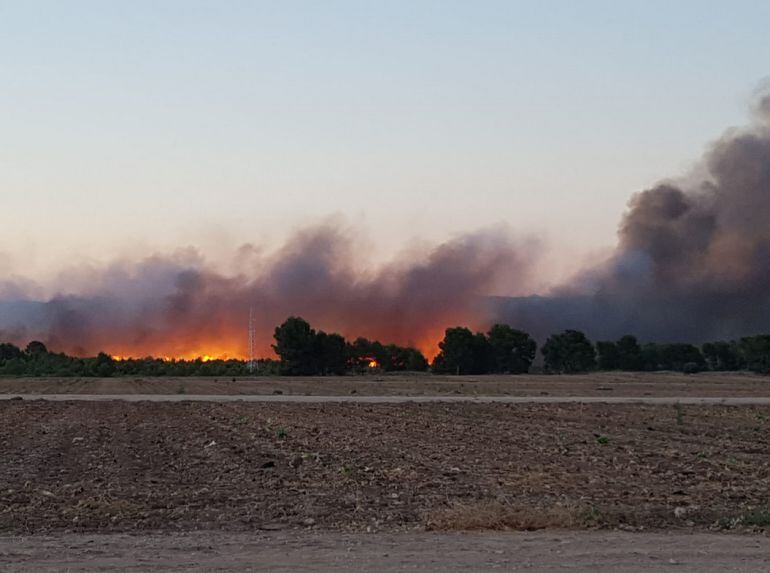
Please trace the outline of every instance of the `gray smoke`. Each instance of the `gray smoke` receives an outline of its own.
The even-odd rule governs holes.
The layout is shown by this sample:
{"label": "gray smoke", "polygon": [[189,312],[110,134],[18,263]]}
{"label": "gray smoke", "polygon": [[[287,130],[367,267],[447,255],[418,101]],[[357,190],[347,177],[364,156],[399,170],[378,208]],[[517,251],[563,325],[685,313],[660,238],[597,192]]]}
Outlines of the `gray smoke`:
{"label": "gray smoke", "polygon": [[753,125],[741,130],[730,130],[711,147],[703,160],[706,176],[696,183],[682,184],[665,182],[633,196],[619,229],[619,244],[615,255],[605,265],[584,271],[575,281],[558,289],[547,299],[511,299],[494,301],[498,312],[509,321],[528,327],[542,336],[550,331],[566,328],[581,328],[594,337],[613,338],[630,332],[650,340],[701,341],[735,337],[770,331],[770,95],[758,98]]}
{"label": "gray smoke", "polygon": [[522,292],[532,273],[532,256],[544,256],[532,244],[518,244],[500,229],[471,234],[440,245],[421,257],[405,257],[372,271],[361,271],[358,239],[327,224],[300,231],[273,255],[248,245],[239,252],[242,267],[236,276],[213,271],[198,254],[188,252],[173,256],[153,256],[137,263],[117,262],[104,268],[70,272],[80,286],[45,301],[35,297],[37,286],[19,279],[0,283],[0,338],[23,344],[36,337],[55,349],[86,355],[103,349],[116,354],[191,356],[204,353],[245,356],[249,308],[255,309],[260,353],[268,352],[273,328],[290,315],[301,315],[322,329],[338,331],[349,337],[364,336],[405,344],[415,344],[432,356],[445,327],[461,324],[482,329],[494,321],[504,321],[535,334],[539,339],[564,328],[581,328],[593,338],[615,338],[631,332],[646,340],[698,342],[770,331],[770,95],[758,98],[751,126],[729,131],[712,146],[703,160],[702,178],[685,183],[667,181],[633,196],[621,223],[617,251],[605,264],[584,270],[578,277],[543,297],[489,298],[492,291]]}
{"label": "gray smoke", "polygon": [[119,262],[102,269],[72,272],[82,292],[63,294],[46,301],[0,298],[0,338],[22,344],[38,338],[54,349],[84,355],[103,350],[122,355],[196,356],[200,354],[247,356],[247,327],[250,308],[255,312],[259,354],[268,354],[273,329],[290,315],[300,315],[318,327],[351,337],[366,336],[388,342],[417,345],[431,356],[445,326],[465,323],[481,329],[488,321],[479,304],[482,296],[513,274],[522,282],[529,272],[528,249],[521,248],[502,230],[492,230],[463,236],[433,248],[420,257],[406,256],[368,273],[360,270],[357,238],[326,224],[300,231],[273,255],[259,256],[260,249],[242,248],[242,260],[249,262],[236,277],[213,272],[199,256],[166,257],[154,256],[138,263]]}

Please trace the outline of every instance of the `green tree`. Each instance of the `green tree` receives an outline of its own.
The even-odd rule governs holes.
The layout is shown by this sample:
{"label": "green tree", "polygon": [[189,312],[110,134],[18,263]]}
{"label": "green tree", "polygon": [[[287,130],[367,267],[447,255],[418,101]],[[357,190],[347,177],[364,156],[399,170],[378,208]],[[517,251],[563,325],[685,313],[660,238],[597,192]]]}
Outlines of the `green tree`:
{"label": "green tree", "polygon": [[596,343],[597,363],[598,369],[606,371],[616,370],[620,369],[620,353],[617,345],[615,342],[607,341],[597,341]]}
{"label": "green tree", "polygon": [[342,375],[348,370],[348,361],[347,344],[344,338],[340,334],[334,333],[328,334],[320,330],[316,335],[315,343],[316,347],[315,351],[318,363],[318,371],[324,375],[333,374]]}
{"label": "green tree", "polygon": [[474,368],[474,349],[476,345],[475,336],[468,328],[462,327],[446,328],[444,339],[439,344],[440,351],[436,361],[434,361],[434,369],[438,367],[438,371],[447,373],[458,374],[471,374]]}
{"label": "green tree", "polygon": [[388,359],[388,354],[385,348],[380,342],[374,341],[374,342],[362,337],[358,337],[353,343],[349,345],[348,352],[351,357],[351,364],[354,370],[361,372],[367,372],[370,368],[370,364],[373,360],[378,366],[383,368]]}
{"label": "green tree", "polygon": [[272,346],[281,361],[281,373],[288,375],[311,375],[317,373],[318,368],[316,334],[308,322],[301,318],[292,316],[275,329],[274,336],[276,343]]}
{"label": "green tree", "polygon": [[470,374],[487,374],[493,372],[495,368],[495,361],[494,350],[488,338],[484,333],[479,332],[474,334],[473,342],[472,346],[473,350],[473,365]]}
{"label": "green tree", "polygon": [[486,335],[482,333],[472,333],[467,327],[456,327],[446,329],[443,341],[439,343],[440,351],[433,363],[433,371],[454,374],[483,374],[491,372],[494,367],[494,356],[493,349]]}
{"label": "green tree", "polygon": [[488,332],[488,339],[492,350],[495,372],[518,374],[528,372],[536,354],[537,344],[527,333],[504,324],[494,324]]}
{"label": "green tree", "polygon": [[686,366],[689,372],[693,372],[704,369],[706,365],[705,359],[698,348],[691,344],[683,343],[658,344],[658,353],[660,364],[664,370],[684,371]]}
{"label": "green tree", "polygon": [[595,350],[589,339],[582,332],[575,330],[565,330],[564,332],[550,336],[547,340],[542,349],[546,369],[551,372],[568,373],[576,373],[590,371],[596,367]]}
{"label": "green tree", "polygon": [[734,342],[717,341],[719,342],[707,343],[703,344],[701,350],[708,366],[711,370],[718,371],[735,371],[744,368],[744,360],[739,345]]}
{"label": "green tree", "polygon": [[27,346],[25,350],[26,355],[32,358],[38,358],[47,354],[48,354],[48,350],[44,343],[37,341],[31,341]]}
{"label": "green tree", "polygon": [[0,362],[15,359],[20,359],[23,357],[23,353],[21,349],[14,345],[9,343],[0,343]]}
{"label": "green tree", "polygon": [[757,373],[770,374],[770,334],[742,338],[740,342],[740,347],[748,369]]}
{"label": "green tree", "polygon": [[115,371],[115,362],[111,356],[101,351],[97,356],[94,364],[95,370],[95,374],[100,377],[111,377]]}
{"label": "green tree", "polygon": [[703,370],[706,366],[705,360],[699,349],[692,344],[682,343],[647,343],[642,347],[641,358],[644,370],[651,371],[660,370],[687,371],[691,373]]}
{"label": "green tree", "polygon": [[629,335],[624,335],[616,343],[618,354],[618,369],[625,371],[638,371],[643,368],[642,351],[636,337]]}
{"label": "green tree", "polygon": [[429,366],[428,362],[423,353],[416,349],[411,347],[406,349],[406,356],[404,362],[404,370],[416,372],[423,372],[427,370]]}
{"label": "green tree", "polygon": [[663,369],[660,356],[659,345],[655,343],[646,343],[641,348],[641,353],[642,369],[646,371],[654,371]]}

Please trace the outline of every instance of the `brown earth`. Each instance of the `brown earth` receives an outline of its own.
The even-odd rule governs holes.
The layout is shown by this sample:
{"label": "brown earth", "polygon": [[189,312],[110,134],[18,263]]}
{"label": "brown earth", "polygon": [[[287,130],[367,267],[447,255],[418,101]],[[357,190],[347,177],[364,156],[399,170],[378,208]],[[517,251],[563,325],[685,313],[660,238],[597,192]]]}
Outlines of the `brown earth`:
{"label": "brown earth", "polygon": [[770,546],[762,537],[701,533],[630,533],[614,531],[562,531],[470,534],[448,533],[353,534],[322,532],[258,532],[240,533],[206,531],[178,534],[58,534],[54,536],[0,537],[0,567],[5,573],[102,572],[179,572],[201,571],[338,573],[345,572],[393,573],[407,571],[450,573],[516,571],[591,573],[629,573],[670,571],[680,573],[762,572],[770,570]]}
{"label": "brown earth", "polygon": [[651,373],[622,373],[609,372],[562,376],[532,375],[510,376],[443,376],[424,374],[402,374],[356,377],[320,377],[310,378],[268,377],[247,379],[199,378],[150,378],[142,377],[106,378],[0,378],[0,393],[11,394],[27,393],[40,394],[160,394],[223,395],[264,395],[278,393],[289,395],[427,395],[501,395],[519,396],[540,395],[569,396],[730,396],[735,397],[770,396],[770,377],[741,373],[704,373],[692,375],[671,372]]}
{"label": "brown earth", "polygon": [[17,534],[64,531],[219,530],[406,531],[427,529],[597,527],[760,530],[770,519],[766,511],[770,473],[770,407],[537,404],[358,404],[81,402],[7,401],[0,404],[0,531]]}

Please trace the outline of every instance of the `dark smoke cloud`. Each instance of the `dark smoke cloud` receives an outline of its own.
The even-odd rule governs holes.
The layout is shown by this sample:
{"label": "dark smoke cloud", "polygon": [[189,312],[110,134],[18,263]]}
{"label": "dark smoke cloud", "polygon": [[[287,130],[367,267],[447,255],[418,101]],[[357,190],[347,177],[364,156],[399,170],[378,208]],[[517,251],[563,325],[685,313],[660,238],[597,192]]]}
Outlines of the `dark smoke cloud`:
{"label": "dark smoke cloud", "polygon": [[706,177],[697,183],[681,184],[666,182],[633,196],[619,229],[619,243],[616,253],[605,265],[585,271],[572,283],[558,289],[550,299],[496,300],[498,312],[510,321],[529,327],[543,335],[551,330],[569,327],[584,329],[596,337],[616,337],[631,331],[647,339],[694,341],[737,337],[770,330],[770,94],[757,99],[754,123],[746,129],[729,131],[711,147],[704,159]]}
{"label": "dark smoke cloud", "polygon": [[18,278],[0,284],[0,338],[22,343],[37,337],[56,349],[87,355],[103,349],[117,354],[191,356],[203,353],[245,356],[249,308],[255,309],[260,353],[268,352],[273,327],[290,315],[301,315],[322,329],[339,331],[349,337],[366,336],[404,344],[415,344],[432,355],[445,327],[460,324],[482,329],[496,319],[530,331],[540,339],[563,328],[580,328],[594,338],[615,338],[633,332],[643,339],[698,342],[770,331],[770,94],[758,97],[751,126],[729,131],[710,148],[703,161],[705,176],[695,183],[664,182],[633,197],[619,227],[619,243],[614,255],[605,264],[586,270],[545,297],[489,298],[485,294],[523,292],[533,271],[532,254],[543,256],[534,245],[514,242],[504,231],[494,230],[464,236],[435,247],[422,256],[402,258],[373,271],[361,271],[365,249],[357,237],[328,224],[299,231],[274,254],[248,244],[236,254],[241,267],[237,276],[213,271],[195,250],[151,257],[137,263],[118,262],[105,268],[70,271],[63,279],[74,286],[48,301],[35,299],[36,287]]}
{"label": "dark smoke cloud", "polygon": [[242,248],[237,258],[250,266],[234,277],[211,271],[201,258],[190,252],[170,257],[154,256],[136,264],[120,262],[103,269],[69,271],[67,281],[80,285],[77,294],[63,294],[45,302],[0,300],[0,337],[21,343],[38,337],[55,349],[88,355],[102,349],[116,354],[186,356],[202,354],[247,355],[247,326],[250,309],[254,308],[260,353],[268,353],[273,328],[290,315],[301,315],[322,329],[339,331],[348,337],[364,336],[406,344],[415,344],[430,353],[445,326],[464,322],[481,328],[488,321],[479,304],[480,298],[513,273],[523,282],[531,266],[525,253],[502,229],[463,236],[434,248],[420,257],[405,257],[371,272],[360,271],[358,238],[329,224],[299,231],[277,252],[267,255],[252,247]]}

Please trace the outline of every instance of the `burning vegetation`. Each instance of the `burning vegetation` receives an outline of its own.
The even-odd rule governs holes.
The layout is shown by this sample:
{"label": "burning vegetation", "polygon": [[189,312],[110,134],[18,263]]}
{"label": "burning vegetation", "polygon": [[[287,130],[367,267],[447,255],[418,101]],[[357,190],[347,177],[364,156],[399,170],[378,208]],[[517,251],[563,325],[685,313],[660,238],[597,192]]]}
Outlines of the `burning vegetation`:
{"label": "burning vegetation", "polygon": [[[442,374],[521,374],[529,372],[536,355],[537,344],[527,333],[503,324],[496,324],[486,333],[472,331],[464,327],[447,328],[431,365],[418,349],[359,338],[351,343],[340,335],[313,329],[308,322],[298,317],[290,317],[274,330],[274,349],[280,360],[269,358],[250,361],[202,356],[191,360],[168,358],[130,358],[99,353],[96,357],[81,358],[50,352],[41,341],[30,342],[24,350],[10,343],[0,343],[0,375],[25,376],[180,376],[329,375],[364,374],[368,372],[431,371]],[[580,331],[569,330],[549,336],[541,350],[544,371],[550,373],[577,373],[599,370],[647,371],[672,370],[693,373],[705,370],[749,370],[770,375],[770,335],[745,337],[739,341],[706,343],[701,348],[685,343],[662,344],[654,343],[640,344],[634,336],[626,335],[616,341],[600,341],[594,344]]]}
{"label": "burning vegetation", "polygon": [[[239,274],[232,276],[213,270],[198,254],[151,256],[138,262],[117,261],[105,267],[69,274],[89,277],[48,300],[36,300],[32,294],[38,289],[28,281],[0,282],[0,338],[19,345],[31,339],[76,356],[90,356],[103,348],[120,357],[162,356],[189,360],[201,356],[224,360],[249,356],[244,330],[250,308],[254,310],[257,353],[268,357],[272,352],[270,334],[274,325],[289,315],[301,315],[348,338],[361,335],[416,349],[431,361],[438,354],[438,343],[447,327],[461,323],[480,331],[499,321],[530,332],[539,340],[558,330],[579,329],[594,338],[614,339],[633,331],[645,340],[671,340],[684,343],[739,338],[770,329],[770,95],[760,98],[752,123],[743,129],[732,129],[713,144],[704,158],[700,177],[680,182],[668,180],[633,196],[620,225],[618,246],[612,256],[544,296],[524,297],[536,283],[532,265],[543,255],[534,243],[514,240],[505,230],[495,229],[461,236],[418,254],[401,257],[374,270],[364,270],[355,236],[329,223],[300,231],[272,254],[250,246],[243,248]],[[488,295],[501,292],[509,296],[492,299]],[[386,367],[378,356],[370,361]],[[339,344],[333,337],[323,344]]]}
{"label": "burning vegetation", "polygon": [[93,272],[96,277],[87,291],[65,292],[45,302],[0,297],[0,339],[20,344],[33,339],[71,355],[88,356],[106,348],[113,355],[126,357],[163,356],[189,360],[205,355],[217,358],[247,358],[250,354],[245,335],[247,319],[253,309],[256,354],[271,356],[272,328],[287,316],[300,315],[352,339],[360,335],[418,349],[427,358],[435,356],[442,331],[450,324],[469,324],[482,329],[488,320],[482,296],[511,273],[524,278],[530,270],[526,253],[502,230],[487,231],[464,236],[438,246],[421,256],[407,255],[370,273],[361,272],[352,247],[358,238],[328,224],[299,232],[275,253],[247,259],[239,276],[226,276],[211,270],[201,258],[186,256],[154,256],[137,263],[123,261]]}

